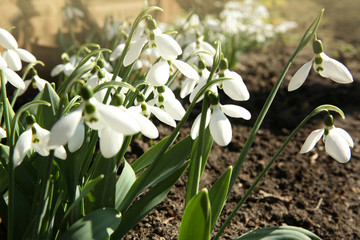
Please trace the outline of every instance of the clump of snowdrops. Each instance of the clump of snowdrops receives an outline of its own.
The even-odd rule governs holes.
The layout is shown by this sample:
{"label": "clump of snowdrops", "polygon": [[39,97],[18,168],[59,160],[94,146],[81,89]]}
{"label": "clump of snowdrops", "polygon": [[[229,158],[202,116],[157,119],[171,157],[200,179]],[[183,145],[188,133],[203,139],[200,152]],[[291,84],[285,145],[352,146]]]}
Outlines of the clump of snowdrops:
{"label": "clump of snowdrops", "polygon": [[[36,66],[44,64],[29,52],[18,47],[17,42],[8,30],[0,28],[0,45],[5,49],[0,56],[1,88],[1,125],[0,132],[4,144],[0,145],[1,162],[0,169],[1,207],[0,216],[7,229],[7,239],[120,239],[164,199],[171,188],[187,169],[189,173],[185,200],[186,204],[180,226],[178,239],[210,239],[213,231],[213,239],[218,239],[232,218],[287,144],[310,118],[321,112],[325,113],[324,128],[312,132],[301,149],[302,153],[310,151],[323,136],[326,152],[336,160],[343,163],[349,161],[353,142],[347,131],[335,127],[331,111],[344,115],[340,109],[331,105],[323,105],[316,108],[300,123],[269,162],[219,229],[214,233],[214,227],[259,128],[293,60],[310,41],[313,45],[314,57],[295,74],[288,85],[291,92],[303,84],[312,66],[322,76],[343,84],[353,82],[352,76],[345,66],[324,54],[321,41],[315,35],[323,13],[319,14],[307,29],[294,53],[290,58],[263,107],[234,167],[229,167],[218,179],[210,189],[199,190],[199,185],[213,142],[221,146],[226,146],[231,142],[232,130],[228,117],[251,119],[250,111],[236,104],[221,104],[225,95],[240,104],[249,99],[250,95],[240,74],[228,69],[228,62],[222,53],[221,42],[209,43],[198,38],[183,50],[171,34],[161,31],[150,12],[162,9],[155,7],[148,7],[136,18],[129,32],[113,51],[91,43],[72,48],[62,55],[63,63],[56,66],[50,74],[60,77],[58,82],[50,83],[38,76]],[[131,164],[124,157],[134,135],[157,140],[159,133],[153,122],[154,118],[175,129],[170,135],[162,139]],[[236,239],[259,239],[265,235],[274,239],[295,236],[305,239],[320,239],[316,235],[300,228],[288,226],[257,229]],[[201,113],[193,122],[190,135],[176,142],[180,131],[196,104],[201,104]],[[39,90],[39,94],[31,101],[15,109],[16,100],[31,86]],[[190,97],[190,104],[186,109],[168,86],[175,81],[180,89],[180,98]],[[7,88],[16,88],[12,98],[8,98]],[[23,69],[21,78],[16,72]],[[22,69],[22,61],[28,64]]]}

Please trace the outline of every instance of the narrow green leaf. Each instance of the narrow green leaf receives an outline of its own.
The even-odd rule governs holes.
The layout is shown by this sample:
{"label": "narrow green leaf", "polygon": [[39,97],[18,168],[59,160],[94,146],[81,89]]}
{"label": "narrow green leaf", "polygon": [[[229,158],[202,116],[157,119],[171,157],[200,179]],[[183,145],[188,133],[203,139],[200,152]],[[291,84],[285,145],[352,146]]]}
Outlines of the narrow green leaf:
{"label": "narrow green leaf", "polygon": [[97,209],[103,207],[107,207],[114,208],[115,204],[115,193],[116,175],[115,158],[105,158],[101,155],[98,159],[96,159],[94,164],[96,164],[93,175],[93,178],[97,178],[98,176],[103,175],[104,179],[99,183],[90,191],[88,201],[90,209]]}
{"label": "narrow green leaf", "polygon": [[258,229],[252,231],[247,233],[240,237],[233,240],[289,240],[320,240],[322,239],[313,233],[305,229],[297,227],[289,226],[276,226],[274,227],[270,227]]}
{"label": "narrow green leaf", "polygon": [[130,165],[128,164],[126,160],[123,160],[124,164],[124,166],[120,176],[116,184],[115,203],[115,209],[119,209],[120,206],[127,193],[136,179],[136,176],[134,171]]}
{"label": "narrow green leaf", "polygon": [[178,240],[209,240],[210,238],[211,211],[210,203],[207,189],[203,189],[196,195],[192,198],[185,209],[181,222]]}
{"label": "narrow green leaf", "polygon": [[168,177],[158,184],[151,189],[128,209],[127,211],[123,213],[123,217],[122,221],[117,229],[112,236],[112,239],[116,240],[121,238],[140,221],[155,207],[164,199],[172,187],[184,172],[188,165],[187,162],[180,167],[173,173]]}
{"label": "narrow green leaf", "polygon": [[37,113],[36,115],[37,121],[39,125],[46,129],[50,129],[53,125],[57,119],[56,117],[58,110],[60,101],[59,97],[55,91],[49,83],[46,83],[44,88],[41,94],[41,100],[51,103],[51,107],[50,107],[43,105],[38,105]]}
{"label": "narrow green leaf", "polygon": [[120,212],[119,212],[114,209],[106,208],[102,208],[92,212],[80,219],[76,222],[65,232],[60,236],[59,240],[103,240],[108,238],[114,231],[118,226],[121,220],[121,216]]}
{"label": "narrow green leaf", "polygon": [[227,194],[231,176],[232,171],[232,167],[230,166],[214,184],[210,190],[209,191],[209,198],[211,205],[211,229],[213,229],[226,201]]}
{"label": "narrow green leaf", "polygon": [[169,137],[167,137],[163,139],[150,149],[143,154],[135,161],[131,164],[131,166],[135,172],[136,173],[140,172],[142,170],[150,164],[151,164],[156,157],[158,153],[159,153],[161,149],[165,144],[168,138]]}
{"label": "narrow green leaf", "polygon": [[85,185],[81,190],[80,194],[75,200],[69,207],[65,213],[64,218],[63,216],[64,220],[69,214],[74,207],[76,207],[87,194],[88,193],[104,178],[104,175],[101,175],[96,178],[91,180],[85,184]]}

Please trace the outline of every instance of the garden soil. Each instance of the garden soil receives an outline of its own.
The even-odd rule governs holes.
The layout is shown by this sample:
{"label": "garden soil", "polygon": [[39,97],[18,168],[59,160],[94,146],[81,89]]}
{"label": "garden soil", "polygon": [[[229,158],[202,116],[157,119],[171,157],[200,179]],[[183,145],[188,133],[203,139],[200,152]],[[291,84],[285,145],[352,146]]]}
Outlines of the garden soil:
{"label": "garden soil", "polygon": [[[312,70],[307,80],[301,88],[291,93],[286,90],[288,82],[297,69],[312,58],[311,50],[308,46],[294,61],[255,139],[217,224],[214,231],[218,229],[251,184],[297,124],[319,104],[334,104],[344,111],[347,119],[343,120],[338,114],[334,113],[336,127],[341,127],[350,133],[355,143],[350,162],[343,164],[337,162],[324,152],[324,144],[320,141],[312,151],[306,154],[300,155],[299,150],[310,132],[323,127],[322,119],[324,114],[315,117],[307,123],[287,146],[223,233],[221,239],[233,239],[249,231],[263,227],[287,225],[298,226],[312,231],[323,239],[333,240],[348,239],[360,239],[360,124],[360,54],[345,55],[337,52],[327,53],[331,56],[334,55],[350,69],[354,78],[354,83],[347,85],[336,84],[329,79],[322,78]],[[253,124],[262,106],[291,54],[290,49],[283,47],[283,43],[276,43],[259,51],[243,55],[237,68],[248,88],[251,96],[250,101],[239,103],[253,113],[250,121],[231,119],[233,132],[232,142],[225,148],[214,144],[201,181],[201,188],[209,188],[226,169],[236,161],[251,130]],[[137,225],[124,239],[176,239],[183,212],[187,178],[187,171],[171,190],[162,203]],[[127,160],[135,159],[149,148],[149,143],[136,139],[131,146],[132,153],[126,154]],[[197,113],[194,113],[179,138],[186,136]],[[160,126],[161,136],[168,136],[172,130],[168,127]],[[225,103],[226,97],[221,95],[221,102]]]}

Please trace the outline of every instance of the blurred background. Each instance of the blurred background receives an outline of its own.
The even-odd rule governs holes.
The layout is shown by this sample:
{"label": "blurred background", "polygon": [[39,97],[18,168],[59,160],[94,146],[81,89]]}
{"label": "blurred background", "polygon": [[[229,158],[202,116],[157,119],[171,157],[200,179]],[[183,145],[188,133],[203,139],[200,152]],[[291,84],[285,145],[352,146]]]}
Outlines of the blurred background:
{"label": "blurred background", "polygon": [[[174,23],[178,19],[188,17],[190,12],[197,14],[200,19],[206,19],[208,15],[218,19],[224,10],[227,1],[211,0],[133,0],[129,1],[125,0],[0,0],[0,6],[1,16],[0,27],[7,29],[15,27],[11,32],[17,39],[20,46],[32,52],[38,59],[42,60],[51,67],[59,61],[61,52],[59,46],[59,32],[66,36],[70,31],[68,23],[70,21],[78,40],[83,43],[90,40],[93,35],[109,34],[104,32],[105,25],[114,22],[126,20],[130,23],[146,5],[151,6],[160,6],[165,12],[154,12],[155,19],[165,23]],[[266,7],[268,14],[265,21],[276,26],[285,21],[297,23],[287,31],[291,31],[284,40],[290,43],[296,43],[306,27],[317,16],[321,9],[325,7],[325,14],[320,29],[321,34],[320,39],[331,44],[326,49],[339,49],[354,55],[359,52],[360,32],[360,7],[359,0],[319,0],[315,1],[309,0],[300,1],[296,0],[242,0],[233,2],[253,2]]]}

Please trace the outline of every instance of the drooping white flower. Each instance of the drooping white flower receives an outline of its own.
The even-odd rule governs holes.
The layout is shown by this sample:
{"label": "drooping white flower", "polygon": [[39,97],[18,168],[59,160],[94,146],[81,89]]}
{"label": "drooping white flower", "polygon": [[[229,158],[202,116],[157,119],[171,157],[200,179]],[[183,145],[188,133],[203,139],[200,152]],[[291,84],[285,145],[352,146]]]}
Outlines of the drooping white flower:
{"label": "drooping white flower", "polygon": [[303,84],[307,77],[310,71],[312,64],[315,71],[319,73],[322,77],[329,78],[334,81],[341,84],[347,84],[353,82],[353,78],[350,72],[343,64],[338,61],[327,56],[323,51],[323,47],[321,41],[317,39],[313,43],[313,51],[315,55],[311,60],[303,65],[294,75],[290,81],[288,87],[288,91],[293,91],[299,88]]}
{"label": "drooping white flower", "polygon": [[33,88],[38,89],[40,91],[42,91],[44,88],[46,83],[50,83],[44,79],[41,78],[37,75],[35,75],[32,79],[26,80],[24,81],[25,85],[25,89],[20,90],[18,94],[18,96],[19,96],[23,95],[30,85],[31,83],[33,87]]}
{"label": "drooping white flower", "polygon": [[[43,156],[48,156],[50,152],[51,148],[48,147],[48,144],[50,132],[47,130],[42,128],[37,124],[32,116],[28,116],[27,119],[28,126],[26,130],[21,134],[15,146],[14,151],[13,157],[14,165],[17,166],[21,163],[28,152],[32,149],[36,152]],[[61,145],[54,148],[54,155],[61,159],[66,159],[66,152],[63,146]]]}
{"label": "drooping white flower", "polygon": [[[137,123],[131,116],[121,109],[115,106],[103,104],[94,98],[91,90],[86,86],[83,91],[83,96],[84,102],[75,110],[62,118],[55,123],[51,130],[49,146],[53,146],[64,145],[74,138],[73,142],[74,146],[68,148],[71,150],[76,150],[82,145],[84,129],[78,126],[84,122],[91,128],[98,131],[99,136],[109,136],[108,131],[114,131],[119,134],[128,135],[136,134],[141,130]],[[101,152],[105,156],[109,156],[115,151],[112,147],[110,152]],[[109,150],[110,145],[101,149]],[[99,141],[107,141],[104,137]],[[111,128],[109,129],[105,129],[103,128]]]}
{"label": "drooping white flower", "polygon": [[8,67],[7,63],[4,58],[0,55],[0,70],[2,70],[4,74],[4,79],[5,85],[8,80],[14,87],[15,87],[19,89],[25,89],[25,84],[21,77],[18,74]]}
{"label": "drooping white flower", "polygon": [[[215,100],[210,100],[210,102],[215,101],[209,106],[211,107],[207,109],[205,127],[209,126],[211,135],[216,143],[221,146],[226,146],[231,142],[232,136],[232,131],[231,124],[226,115],[236,118],[242,118],[246,120],[250,120],[251,116],[250,112],[244,108],[233,104],[222,105],[218,102],[218,98],[215,94],[211,94]],[[195,119],[191,129],[191,136],[194,140],[198,136],[199,132],[200,122],[201,118],[201,114],[199,114],[196,119]]]}
{"label": "drooping white flower", "polygon": [[145,80],[153,86],[162,86],[166,84],[169,78],[172,65],[176,67],[183,75],[189,78],[193,79],[197,81],[199,80],[199,76],[194,68],[190,66],[190,65],[183,61],[174,59],[172,60],[167,60],[167,61],[162,59],[151,67],[148,72],[145,78]]}
{"label": "drooping white flower", "polygon": [[36,61],[36,59],[31,53],[24,49],[18,47],[17,41],[15,39],[9,32],[4,29],[0,28],[0,46],[4,47],[6,50],[2,53],[2,57],[6,60],[8,68],[9,68],[14,71],[19,71],[22,67],[21,60],[25,62],[32,62]]}
{"label": "drooping white flower", "polygon": [[163,34],[159,28],[157,28],[155,20],[149,18],[147,25],[148,25],[149,33],[148,35],[139,39],[133,44],[131,46],[125,57],[123,62],[124,66],[127,66],[134,62],[137,58],[138,59],[145,44],[148,43],[149,47],[154,51],[161,57],[166,60],[170,60],[177,59],[175,58],[183,52],[179,44],[170,36],[166,34]]}
{"label": "drooping white flower", "polygon": [[350,146],[351,148],[355,145],[351,137],[346,131],[341,128],[338,128],[333,125],[333,119],[331,115],[327,115],[324,120],[325,124],[325,128],[317,129],[310,133],[300,151],[301,154],[306,153],[313,149],[318,141],[323,137],[323,141],[325,144],[325,151],[333,158],[337,161],[341,163],[345,163],[349,161],[351,157]]}
{"label": "drooping white flower", "polygon": [[[197,39],[197,40],[191,43],[185,47],[182,58],[186,59],[192,55],[194,53],[200,51],[204,51],[200,53],[197,54],[200,56],[195,56],[188,60],[192,63],[197,64],[197,63],[200,59],[200,58],[205,62],[206,66],[211,67],[213,62],[213,56],[216,52],[213,46],[207,42],[203,41],[202,37]],[[206,53],[203,52],[208,52]]]}

